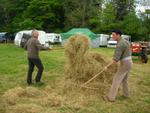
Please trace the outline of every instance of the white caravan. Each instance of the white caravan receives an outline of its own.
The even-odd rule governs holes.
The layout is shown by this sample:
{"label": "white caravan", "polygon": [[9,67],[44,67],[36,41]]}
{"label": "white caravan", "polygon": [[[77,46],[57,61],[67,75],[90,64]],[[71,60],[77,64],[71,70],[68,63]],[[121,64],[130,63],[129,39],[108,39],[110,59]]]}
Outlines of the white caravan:
{"label": "white caravan", "polygon": [[113,40],[112,37],[111,37],[108,42],[107,47],[114,48],[116,47],[117,43],[117,41]]}
{"label": "white caravan", "polygon": [[122,35],[121,37],[125,39],[131,43],[131,36],[129,35]]}
{"label": "white caravan", "polygon": [[61,43],[62,42],[61,35],[56,33],[46,33],[47,39],[49,41],[52,43]]}
{"label": "white caravan", "polygon": [[98,34],[99,42],[99,46],[102,47],[107,47],[109,36],[110,35],[104,34]]}
{"label": "white caravan", "polygon": [[[115,41],[112,39],[112,35],[110,39],[108,42],[107,48],[108,47],[114,47],[115,48],[117,44],[117,41]],[[121,35],[121,37],[125,39],[131,43],[131,36],[129,35]]]}
{"label": "white caravan", "polygon": [[[31,36],[32,30],[23,30],[25,31],[21,31],[16,34],[14,42],[16,46],[17,45],[21,47],[24,47],[24,45],[27,41],[30,37],[31,39]],[[47,47],[49,46],[49,42],[46,36],[46,33],[43,31],[38,30],[39,34],[39,35],[38,39],[41,44]]]}

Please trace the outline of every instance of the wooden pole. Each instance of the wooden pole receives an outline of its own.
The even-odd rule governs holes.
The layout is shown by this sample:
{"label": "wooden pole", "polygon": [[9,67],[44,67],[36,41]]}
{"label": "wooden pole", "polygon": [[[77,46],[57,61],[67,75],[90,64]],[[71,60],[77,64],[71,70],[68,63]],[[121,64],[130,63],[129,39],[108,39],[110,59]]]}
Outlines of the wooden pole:
{"label": "wooden pole", "polygon": [[94,79],[99,75],[105,71],[105,69],[102,70],[97,74],[90,79],[86,82],[83,84],[81,85],[84,86],[90,82]]}

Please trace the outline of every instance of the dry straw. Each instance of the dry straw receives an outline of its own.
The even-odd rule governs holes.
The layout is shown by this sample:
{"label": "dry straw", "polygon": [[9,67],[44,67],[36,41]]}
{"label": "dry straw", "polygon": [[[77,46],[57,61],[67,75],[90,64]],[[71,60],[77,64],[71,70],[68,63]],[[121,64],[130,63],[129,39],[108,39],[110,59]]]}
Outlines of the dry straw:
{"label": "dry straw", "polygon": [[[55,93],[47,93],[47,96],[46,96],[42,98],[38,99],[39,104],[44,107],[46,106],[49,107],[56,107],[61,106],[62,102],[62,97],[59,95]],[[45,91],[45,93],[46,93],[46,92]]]}
{"label": "dry straw", "polygon": [[3,98],[3,100],[6,100],[4,102],[11,105],[15,105],[17,102],[19,98],[20,97],[24,95],[25,93],[25,89],[24,89],[20,87],[16,87],[16,88],[8,90],[8,91],[4,93]]}
{"label": "dry straw", "polygon": [[35,104],[22,104],[18,105],[9,107],[6,109],[6,113],[42,113],[43,109],[42,107]]}
{"label": "dry straw", "polygon": [[[90,44],[89,39],[87,36],[80,34],[76,34],[78,35],[71,36],[68,40],[65,45],[65,54],[68,60],[68,61],[65,68],[66,81],[65,90],[68,90],[68,88],[70,88],[69,91],[70,90],[74,88],[72,87],[77,87],[82,85],[83,84],[95,75],[99,73],[104,67],[107,63],[108,62],[106,58],[104,58],[102,57],[104,56],[99,53],[91,53],[88,51],[90,47]],[[103,92],[107,89],[111,82],[112,78],[112,77],[116,71],[116,66],[113,67],[107,71],[105,71],[99,75],[99,76],[89,83],[87,87],[82,87],[85,88],[94,89],[98,89],[102,92]]]}
{"label": "dry straw", "polygon": [[[5,112],[8,113],[47,113],[52,110],[50,109],[47,111],[45,111],[45,109],[47,110],[47,108],[58,107],[62,105],[62,97],[58,94],[52,91],[53,90],[49,87],[44,90],[43,89],[39,89],[34,87],[27,87],[25,88],[17,87],[12,89],[11,89],[5,92],[5,93],[2,97],[2,102],[3,110],[7,111]],[[52,90],[49,90],[50,89]]]}
{"label": "dry straw", "polygon": [[27,87],[26,90],[25,94],[27,97],[31,97],[34,98],[43,96],[43,93],[39,90],[37,88],[31,87]]}

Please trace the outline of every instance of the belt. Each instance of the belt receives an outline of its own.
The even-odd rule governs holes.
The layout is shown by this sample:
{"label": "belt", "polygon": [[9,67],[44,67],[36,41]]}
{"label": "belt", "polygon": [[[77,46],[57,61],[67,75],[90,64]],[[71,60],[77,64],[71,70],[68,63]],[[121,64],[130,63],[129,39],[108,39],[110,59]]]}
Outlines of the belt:
{"label": "belt", "polygon": [[123,58],[121,61],[131,60],[133,58],[130,56]]}

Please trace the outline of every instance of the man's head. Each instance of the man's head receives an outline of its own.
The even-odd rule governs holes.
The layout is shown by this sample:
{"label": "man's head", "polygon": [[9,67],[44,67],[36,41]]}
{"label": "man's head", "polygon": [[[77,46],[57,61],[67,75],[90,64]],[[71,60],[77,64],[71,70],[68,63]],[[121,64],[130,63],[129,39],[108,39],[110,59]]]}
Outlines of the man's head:
{"label": "man's head", "polygon": [[36,30],[32,30],[32,37],[37,38],[38,38],[39,34],[40,33]]}
{"label": "man's head", "polygon": [[112,36],[113,40],[118,41],[120,38],[122,34],[123,33],[119,30],[112,30]]}

